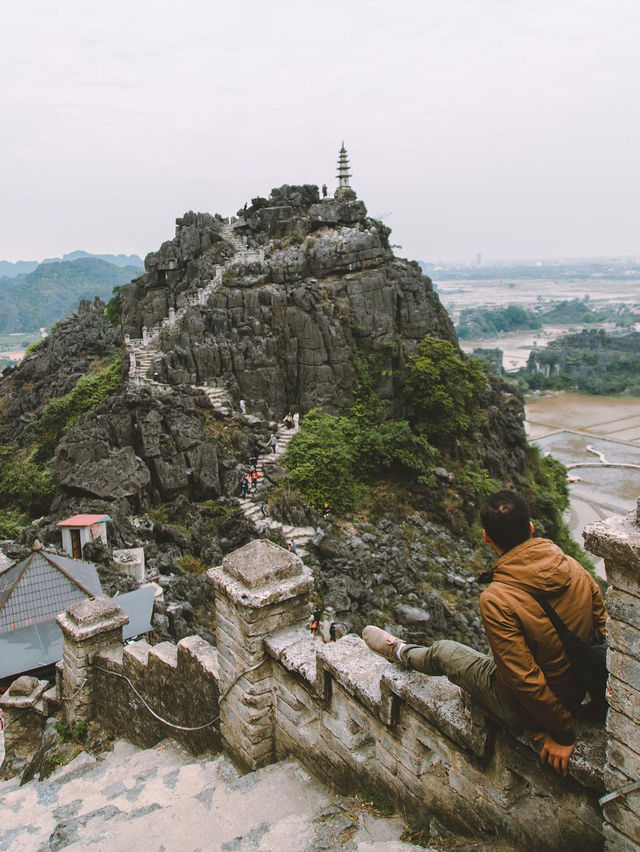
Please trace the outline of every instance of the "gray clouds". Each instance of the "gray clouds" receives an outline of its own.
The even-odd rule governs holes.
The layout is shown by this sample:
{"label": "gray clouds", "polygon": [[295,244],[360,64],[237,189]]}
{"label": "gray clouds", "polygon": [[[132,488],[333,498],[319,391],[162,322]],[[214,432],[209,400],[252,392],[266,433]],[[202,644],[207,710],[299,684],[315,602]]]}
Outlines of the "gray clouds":
{"label": "gray clouds", "polygon": [[640,185],[637,165],[640,9],[632,0],[451,0],[446,5],[429,0],[329,0],[325,3],[185,0],[181,6],[161,0],[114,0],[106,7],[71,1],[27,0],[4,10],[0,45],[0,187],[0,258],[37,258],[76,249],[145,253],[173,234],[173,219],[189,208],[231,214],[249,198],[284,182],[334,183],[336,151],[343,137],[351,154],[354,187],[373,215],[393,211],[387,221],[406,255],[428,259],[472,257],[478,249],[492,257],[625,254],[640,252],[635,221]]}

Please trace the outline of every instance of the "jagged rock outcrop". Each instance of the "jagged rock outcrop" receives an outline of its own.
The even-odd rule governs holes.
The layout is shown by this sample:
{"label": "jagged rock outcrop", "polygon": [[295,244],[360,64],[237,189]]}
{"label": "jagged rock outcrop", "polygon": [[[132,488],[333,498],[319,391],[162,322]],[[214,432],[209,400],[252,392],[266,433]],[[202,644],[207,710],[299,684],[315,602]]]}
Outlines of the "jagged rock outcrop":
{"label": "jagged rock outcrop", "polygon": [[237,450],[237,456],[219,440],[222,427],[215,429],[216,413],[211,411],[202,395],[177,389],[166,395],[153,395],[148,389],[129,386],[95,407],[64,435],[57,448],[53,465],[54,478],[63,493],[126,503],[131,511],[168,502],[182,494],[195,502],[211,499],[233,491],[237,483],[238,457],[249,457],[249,437],[231,425],[226,428],[226,437]]}
{"label": "jagged rock outcrop", "polygon": [[[166,355],[153,363],[159,377],[170,384],[223,382],[236,399],[243,398],[265,416],[280,416],[291,407],[306,411],[318,404],[334,412],[353,401],[354,368],[352,350],[380,355],[389,376],[379,391],[382,397],[394,402],[397,398],[390,374],[401,380],[403,364],[425,334],[455,340],[452,323],[435,294],[430,280],[422,275],[418,265],[394,258],[388,239],[389,230],[381,223],[367,217],[363,202],[352,200],[319,200],[317,187],[283,187],[273,191],[269,200],[257,198],[233,227],[236,240],[242,235],[249,250],[226,266],[220,284],[208,295],[206,304],[191,307],[178,325],[162,330],[159,348]],[[147,260],[148,274],[121,289],[124,333],[138,337],[144,324],[148,329],[165,306],[180,308],[179,295],[204,287],[205,268],[223,252],[218,242],[194,258],[194,247],[224,233],[221,219],[189,215],[179,221],[176,239],[164,245],[156,257]],[[171,265],[164,281],[157,270]]]}
{"label": "jagged rock outcrop", "polygon": [[334,608],[336,621],[348,632],[360,632],[367,622],[392,624],[395,633],[408,641],[423,644],[442,638],[453,638],[484,650],[488,647],[477,609],[477,600],[481,590],[474,580],[477,554],[465,541],[455,537],[442,524],[434,523],[423,512],[415,512],[402,520],[382,519],[375,524],[367,523],[351,524],[349,536],[337,525],[326,524],[316,537],[316,552],[320,567],[315,573],[316,587],[326,605]]}
{"label": "jagged rock outcrop", "polygon": [[184,216],[176,220],[176,235],[174,239],[163,243],[158,251],[149,253],[145,259],[145,274],[127,285],[120,288],[120,293],[124,333],[137,338],[143,326],[151,327],[163,319],[171,306],[180,306],[180,299],[187,290],[198,287],[212,276],[216,265],[227,261],[233,254],[234,248],[222,237],[223,218],[203,213],[186,212]]}
{"label": "jagged rock outcrop", "polygon": [[34,353],[21,362],[18,368],[6,368],[0,388],[0,443],[12,443],[16,441],[25,425],[33,419],[50,399],[62,396],[71,390],[79,378],[88,372],[93,362],[117,352],[122,343],[121,332],[104,318],[104,303],[97,298],[93,303],[81,301],[76,315],[61,321],[51,335],[40,343]]}
{"label": "jagged rock outcrop", "polygon": [[[352,404],[361,365],[376,360],[377,392],[393,418],[405,416],[405,365],[425,335],[456,342],[453,324],[419,265],[393,256],[387,226],[369,217],[363,203],[350,196],[321,200],[316,186],[286,186],[273,190],[269,199],[255,198],[232,224],[215,215],[188,213],[177,221],[176,237],[146,258],[144,275],[120,289],[123,335],[136,338],[156,326],[151,345],[129,341],[130,380],[66,426],[51,463],[56,492],[49,515],[26,531],[25,540],[57,541],[56,519],[81,511],[105,511],[111,516],[110,543],[118,547],[144,546],[148,566],[160,575],[169,595],[157,626],[160,633],[179,638],[195,626],[207,630],[199,571],[257,535],[236,504],[240,473],[286,411],[305,413],[317,406],[336,414]],[[465,535],[477,509],[470,503],[453,519],[449,498],[457,488],[444,457],[426,500],[416,495],[417,519],[410,530],[404,520],[381,519],[378,526],[342,539],[338,529],[325,522],[310,558],[318,575],[318,590],[349,629],[366,617],[395,618],[409,638],[454,635],[479,647],[484,642],[466,579],[471,574],[474,555],[431,521],[463,525]],[[102,306],[82,306],[76,318],[65,321],[34,355],[0,384],[0,439],[16,444],[25,425],[40,414],[48,399],[68,393],[94,360],[117,352],[123,336],[102,317]],[[491,377],[481,401],[485,421],[472,440],[474,457],[498,480],[508,481],[526,470],[522,398],[498,377]],[[318,527],[319,519],[312,509],[303,506],[291,523]],[[452,582],[442,595],[433,585],[452,570],[462,587]],[[136,357],[143,351],[153,374],[141,382]],[[255,418],[243,418],[228,407],[242,398]],[[207,392],[225,392],[224,413]],[[283,476],[282,468],[273,465],[272,480]],[[453,554],[454,568],[442,553]]]}

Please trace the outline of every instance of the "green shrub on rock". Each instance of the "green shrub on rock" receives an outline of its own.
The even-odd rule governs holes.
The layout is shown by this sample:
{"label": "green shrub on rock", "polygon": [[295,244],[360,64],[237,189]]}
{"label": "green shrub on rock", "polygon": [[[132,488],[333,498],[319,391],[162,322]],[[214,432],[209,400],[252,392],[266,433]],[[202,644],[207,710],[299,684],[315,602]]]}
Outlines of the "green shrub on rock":
{"label": "green shrub on rock", "polygon": [[0,450],[0,506],[7,507],[14,510],[19,510],[27,512],[38,512],[47,508],[54,489],[50,468],[39,464],[32,453],[12,446],[2,446]]}
{"label": "green shrub on rock", "polygon": [[61,397],[51,399],[44,408],[39,418],[34,421],[23,431],[23,442],[37,445],[35,459],[43,461],[51,457],[61,437],[79,418],[82,414],[103,400],[121,385],[122,381],[120,356],[116,355],[105,362],[96,362],[90,372],[80,378],[70,392]]}
{"label": "green shrub on rock", "polygon": [[16,539],[28,522],[28,517],[17,511],[10,509],[0,513],[0,540],[11,539]]}
{"label": "green shrub on rock", "polygon": [[404,391],[412,423],[418,432],[426,436],[429,442],[441,447],[451,447],[481,422],[482,412],[478,404],[480,398],[486,387],[487,380],[481,364],[476,360],[464,356],[451,341],[427,336],[420,344],[416,353],[409,361],[407,378]]}
{"label": "green shrub on rock", "polygon": [[201,559],[190,554],[186,554],[179,558],[177,562],[178,567],[184,572],[189,574],[198,575],[205,573],[208,567],[206,563]]}
{"label": "green shrub on rock", "polygon": [[364,494],[365,488],[359,480],[354,450],[348,438],[348,419],[323,413],[320,409],[314,409],[305,416],[304,427],[291,442],[284,460],[289,485],[298,490],[309,504],[319,507],[328,502],[333,510],[340,512],[353,508]]}

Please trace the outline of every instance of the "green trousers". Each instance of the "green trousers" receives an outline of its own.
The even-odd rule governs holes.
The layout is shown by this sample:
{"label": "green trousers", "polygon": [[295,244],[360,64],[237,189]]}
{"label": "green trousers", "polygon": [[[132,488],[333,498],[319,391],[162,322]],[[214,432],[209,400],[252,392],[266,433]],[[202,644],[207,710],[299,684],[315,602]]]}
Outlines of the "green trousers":
{"label": "green trousers", "polygon": [[445,676],[453,683],[460,687],[483,706],[494,719],[505,726],[519,730],[538,727],[535,722],[517,702],[515,698],[500,681],[497,675],[497,668],[493,658],[455,641],[447,640],[438,640],[429,647],[407,645],[401,652],[402,660],[408,668],[434,676]]}

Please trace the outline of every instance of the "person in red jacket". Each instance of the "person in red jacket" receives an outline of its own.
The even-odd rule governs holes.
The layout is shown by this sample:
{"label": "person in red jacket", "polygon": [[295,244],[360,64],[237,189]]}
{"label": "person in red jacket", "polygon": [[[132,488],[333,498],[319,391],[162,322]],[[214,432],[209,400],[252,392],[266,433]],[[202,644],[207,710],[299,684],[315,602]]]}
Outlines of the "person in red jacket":
{"label": "person in red jacket", "polygon": [[545,597],[570,630],[589,642],[597,629],[604,636],[607,615],[599,587],[585,569],[550,540],[533,537],[534,529],[526,502],[513,491],[500,491],[491,497],[481,512],[484,540],[499,556],[492,570],[491,584],[480,595],[480,612],[492,654],[485,655],[457,642],[441,640],[428,647],[410,645],[375,626],[366,626],[362,636],[370,649],[390,660],[430,675],[445,675],[483,705],[491,716],[508,727],[537,730],[537,740],[542,742],[540,757],[566,776],[569,759],[575,747],[574,717],[585,695],[585,689],[575,679],[563,645],[553,625],[533,595]]}

